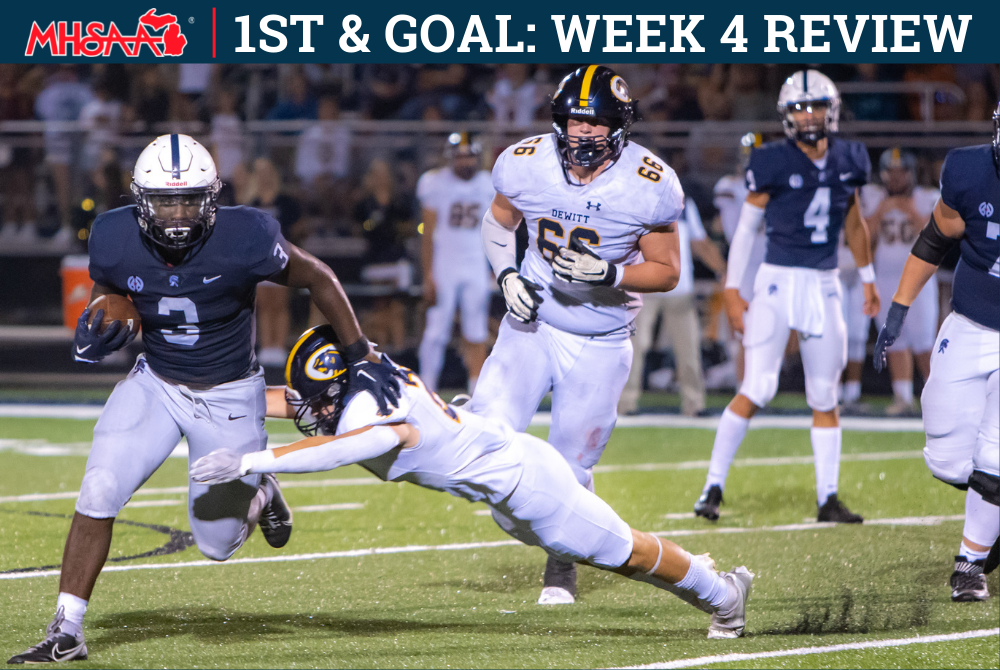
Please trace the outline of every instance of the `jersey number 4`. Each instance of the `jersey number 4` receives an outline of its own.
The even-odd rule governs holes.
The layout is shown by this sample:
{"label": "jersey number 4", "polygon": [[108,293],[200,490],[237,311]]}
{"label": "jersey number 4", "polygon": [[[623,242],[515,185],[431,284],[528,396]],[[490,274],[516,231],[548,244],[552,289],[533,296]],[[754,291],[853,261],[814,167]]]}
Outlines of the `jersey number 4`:
{"label": "jersey number 4", "polygon": [[184,346],[192,346],[199,340],[199,329],[196,324],[199,320],[196,305],[187,297],[162,297],[158,304],[158,313],[165,316],[173,312],[182,312],[187,323],[181,324],[175,329],[160,329],[167,342]]}
{"label": "jersey number 4", "polygon": [[830,187],[818,187],[804,215],[804,224],[806,228],[813,228],[810,241],[815,244],[822,244],[828,242],[827,230],[830,220],[829,214],[830,206]]}

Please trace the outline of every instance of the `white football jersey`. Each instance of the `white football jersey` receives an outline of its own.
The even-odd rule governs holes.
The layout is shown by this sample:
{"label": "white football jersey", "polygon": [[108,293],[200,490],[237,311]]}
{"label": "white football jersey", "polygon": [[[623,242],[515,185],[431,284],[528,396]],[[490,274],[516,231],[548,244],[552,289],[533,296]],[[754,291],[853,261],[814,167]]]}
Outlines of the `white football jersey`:
{"label": "white football jersey", "polygon": [[434,211],[436,215],[436,224],[433,236],[435,267],[442,268],[457,264],[467,265],[472,262],[480,266],[487,267],[480,229],[483,217],[495,196],[489,171],[481,170],[470,180],[462,180],[449,168],[431,170],[423,174],[417,183],[417,194],[422,208]]}
{"label": "white football jersey", "polygon": [[493,186],[524,214],[530,241],[519,273],[543,287],[538,319],[564,331],[584,335],[604,334],[628,327],[642,303],[639,294],[612,287],[599,287],[567,282],[554,277],[550,264],[554,255],[574,237],[586,242],[601,258],[611,263],[631,265],[643,262],[637,242],[642,235],[679,220],[684,204],[684,195],[674,172],[664,161],[633,141],[625,147],[616,163],[608,168],[589,184],[569,184],[563,170],[554,133],[529,138],[507,148],[498,159],[493,170]]}
{"label": "white football jersey", "polygon": [[917,236],[928,220],[940,196],[939,192],[936,188],[916,187],[912,195],[913,208],[920,218],[916,221],[912,220],[909,212],[897,207],[882,206],[888,196],[883,188],[872,192],[870,205],[872,209],[868,222],[872,237],[877,238],[874,260],[876,274],[894,284],[898,281],[902,274],[903,268]]}
{"label": "white football jersey", "polygon": [[410,448],[396,448],[376,458],[359,462],[363,466],[384,481],[406,481],[425,487],[448,492],[471,501],[481,501],[497,504],[512,492],[520,479],[523,454],[512,442],[515,434],[512,428],[499,421],[492,421],[446,404],[435,394],[426,389],[419,377],[404,369],[409,378],[403,383],[398,407],[387,416],[378,416],[378,407],[372,395],[366,392],[355,395],[344,409],[337,427],[337,435],[368,426],[404,422],[415,426],[421,435],[418,445]]}

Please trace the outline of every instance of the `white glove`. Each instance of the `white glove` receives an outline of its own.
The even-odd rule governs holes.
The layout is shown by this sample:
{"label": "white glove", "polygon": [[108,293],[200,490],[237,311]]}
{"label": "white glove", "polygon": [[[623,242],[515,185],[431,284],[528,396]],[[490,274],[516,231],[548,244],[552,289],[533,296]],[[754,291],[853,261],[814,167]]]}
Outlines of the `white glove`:
{"label": "white glove", "polygon": [[227,449],[218,449],[199,459],[191,466],[190,473],[191,479],[199,483],[220,484],[236,480],[247,474],[243,467],[241,454]]}
{"label": "white glove", "polygon": [[564,247],[559,249],[559,253],[554,258],[552,264],[554,274],[565,281],[577,283],[585,283],[593,285],[612,286],[617,285],[620,272],[618,267],[602,259],[584,244],[574,237],[568,248]]}
{"label": "white glove", "polygon": [[523,323],[530,323],[536,319],[538,308],[543,300],[538,294],[543,288],[520,275],[511,267],[501,273],[498,283],[502,289],[509,311],[515,318]]}

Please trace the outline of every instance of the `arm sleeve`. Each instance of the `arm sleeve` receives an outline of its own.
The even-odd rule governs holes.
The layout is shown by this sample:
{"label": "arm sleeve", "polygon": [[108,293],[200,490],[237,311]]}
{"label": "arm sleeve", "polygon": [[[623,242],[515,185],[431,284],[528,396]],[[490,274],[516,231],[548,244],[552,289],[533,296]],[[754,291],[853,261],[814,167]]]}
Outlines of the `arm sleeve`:
{"label": "arm sleeve", "polygon": [[493,214],[491,207],[487,207],[481,228],[484,250],[495,275],[498,277],[507,268],[517,269],[516,237],[516,230],[509,230],[498,223]]}
{"label": "arm sleeve", "polygon": [[727,266],[726,288],[739,288],[748,266],[755,236],[758,232],[764,217],[764,209],[755,206],[748,203],[744,203],[741,210],[739,220],[731,243]]}
{"label": "arm sleeve", "polygon": [[325,471],[381,456],[399,445],[399,438],[395,431],[388,426],[374,426],[369,430],[353,435],[330,438],[327,442],[313,446],[306,446],[276,456],[274,450],[269,449],[244,455],[242,459],[242,470],[248,473],[301,473]]}
{"label": "arm sleeve", "polygon": [[261,280],[265,280],[273,276],[285,268],[289,259],[287,250],[288,244],[281,232],[281,227],[278,221],[264,211],[247,208],[256,219],[249,228],[250,249],[247,257],[257,259],[250,270]]}

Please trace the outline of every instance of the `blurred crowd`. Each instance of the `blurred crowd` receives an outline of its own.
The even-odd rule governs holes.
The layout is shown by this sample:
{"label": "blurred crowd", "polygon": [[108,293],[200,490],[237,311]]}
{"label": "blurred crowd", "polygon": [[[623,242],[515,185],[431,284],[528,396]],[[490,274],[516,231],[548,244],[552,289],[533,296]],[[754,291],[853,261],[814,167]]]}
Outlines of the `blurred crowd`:
{"label": "blurred crowd", "polygon": [[[351,283],[369,286],[366,333],[395,351],[414,346],[423,322],[404,308],[404,296],[419,296],[420,210],[414,191],[420,174],[440,164],[446,131],[393,133],[352,129],[345,119],[444,122],[494,121],[519,139],[533,123],[549,121],[548,100],[560,78],[576,66],[511,64],[497,65],[264,65],[178,64],[22,65],[0,64],[0,248],[5,253],[44,251],[57,254],[84,250],[89,224],[98,213],[128,203],[132,164],[152,134],[174,131],[192,134],[212,150],[225,186],[219,201],[265,208],[278,219],[287,238],[325,259],[353,257],[351,270],[328,260]],[[703,123],[691,128],[682,148],[645,135],[640,141],[659,152],[678,173],[695,212],[700,211],[707,237],[724,257],[727,249],[712,190],[721,176],[738,172],[737,149],[716,155],[704,137],[717,121],[776,122],[775,103],[782,81],[800,65],[629,64],[612,66],[628,81],[643,120]],[[928,98],[912,92],[871,92],[863,86],[843,95],[842,120],[874,121],[963,120],[988,121],[996,103],[1000,84],[997,65],[951,64],[917,65],[859,65],[818,66],[838,83],[933,82],[948,84]],[[289,293],[279,287],[263,287],[260,295],[261,339],[266,358],[282,359],[290,332]],[[714,356],[712,343],[720,340],[717,306],[700,291],[698,303],[707,366],[726,355]],[[945,148],[918,152],[920,184],[934,185]],[[710,285],[720,268],[695,250],[694,278]],[[485,138],[484,170],[504,147]],[[46,125],[44,132],[13,122],[74,122],[70,126]],[[273,121],[267,133],[248,132],[250,123]],[[378,134],[387,135],[374,151],[369,139]]]}

